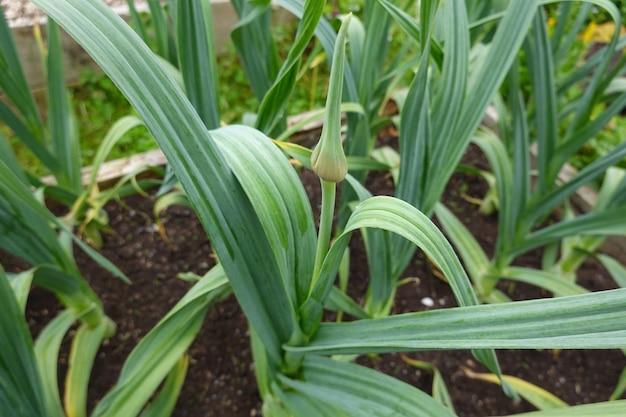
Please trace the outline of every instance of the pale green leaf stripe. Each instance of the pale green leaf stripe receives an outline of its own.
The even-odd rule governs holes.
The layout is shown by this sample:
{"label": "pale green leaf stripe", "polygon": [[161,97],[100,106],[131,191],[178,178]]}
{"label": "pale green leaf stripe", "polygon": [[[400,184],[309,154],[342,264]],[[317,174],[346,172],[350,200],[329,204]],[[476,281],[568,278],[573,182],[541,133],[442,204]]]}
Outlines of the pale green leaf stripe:
{"label": "pale green leaf stripe", "polygon": [[601,261],[604,266],[609,272],[618,285],[626,289],[626,267],[617,260],[607,255],[599,254],[595,256]]}
{"label": "pale green leaf stripe", "polygon": [[337,361],[326,358],[313,356],[305,359],[303,365],[303,380],[296,380],[285,377],[279,376],[281,382],[297,392],[344,411],[348,416],[395,416],[418,417],[455,417],[454,413],[420,390],[399,380],[368,368],[350,363]]}
{"label": "pale green leaf stripe", "polygon": [[[523,189],[526,172],[522,173],[524,176],[518,179],[513,177],[514,173],[520,173],[513,171],[517,164],[517,160],[513,164],[509,158],[503,142],[494,132],[485,129],[478,132],[473,138],[473,142],[477,144],[485,154],[489,162],[491,168],[496,178],[497,193],[499,201],[498,224],[498,231],[496,253],[493,257],[497,259],[500,251],[515,243],[515,208],[513,205],[516,198],[517,190]],[[523,132],[515,132],[518,134]]]}
{"label": "pale green leaf stripe", "polygon": [[[283,390],[277,383],[273,383],[272,392],[278,400],[271,396],[264,397],[264,406],[269,406],[263,410],[271,416],[282,417],[350,417],[347,413],[340,409],[299,392],[287,388]],[[283,414],[278,413],[276,409],[280,407]]]}
{"label": "pale green leaf stripe", "polygon": [[256,2],[250,2],[243,0],[231,0],[240,20],[231,32],[231,37],[236,48],[249,84],[256,98],[261,102],[271,86],[274,78],[277,74],[279,63],[276,47],[271,35],[269,1],[265,0]]}
{"label": "pale green leaf stripe", "polygon": [[166,19],[166,15],[159,0],[147,0],[150,11],[151,21],[153,27],[157,53],[167,60],[171,61],[173,55],[171,50],[170,52],[169,35],[169,28]]}
{"label": "pale green leaf stripe", "polygon": [[88,190],[94,186],[97,180],[99,168],[105,161],[115,144],[128,132],[132,129],[143,125],[143,121],[137,117],[128,115],[120,118],[111,126],[100,143],[98,147],[92,163],[92,169],[88,184],[86,188]]}
{"label": "pale green leaf stripe", "polygon": [[[459,305],[474,305],[478,303],[470,282],[452,248],[429,218],[408,203],[389,197],[373,197],[361,203],[350,218],[343,234],[336,239],[324,262],[318,283],[311,294],[311,300],[322,304],[329,292],[345,247],[351,231],[365,227],[378,228],[396,233],[404,237],[423,250],[426,254],[442,271],[447,278]],[[493,350],[474,351],[474,354],[495,373],[499,373],[497,361]]]}
{"label": "pale green leaf stripe", "polygon": [[176,14],[177,22],[177,36],[180,65],[185,84],[185,91],[191,102],[208,129],[214,129],[219,127],[219,106],[217,82],[217,67],[215,47],[213,37],[213,21],[210,2],[199,0],[190,0],[188,1],[178,1]]}
{"label": "pale green leaf stripe", "polygon": [[47,80],[48,94],[49,128],[50,140],[55,157],[59,160],[59,166],[60,170],[54,173],[60,185],[67,187],[76,192],[80,191],[82,187],[81,166],[78,132],[75,123],[75,118],[69,100],[69,96],[66,86],[66,78],[63,60],[63,48],[60,35],[60,29],[54,21],[50,21],[47,28],[48,40],[48,49],[47,64],[48,76]]}
{"label": "pale green leaf stripe", "polygon": [[426,212],[430,212],[440,197],[448,178],[455,168],[466,147],[473,133],[480,123],[487,107],[507,74],[510,67],[516,57],[536,12],[537,4],[535,0],[511,2],[494,36],[488,52],[481,64],[472,72],[468,81],[466,97],[460,119],[453,137],[460,138],[454,146],[449,147],[451,151],[443,166],[435,166],[439,173],[438,178],[445,179],[440,181],[431,180],[428,184],[432,186],[424,200],[425,202],[421,208]]}
{"label": "pale green leaf stripe", "polygon": [[277,125],[280,119],[284,117],[285,109],[290,95],[294,88],[300,64],[301,57],[313,36],[324,9],[325,1],[306,1],[304,5],[304,9],[302,17],[299,24],[295,40],[289,51],[288,55],[271,87],[267,92],[261,103],[258,114],[257,123],[257,127],[262,131],[269,134]]}
{"label": "pale green leaf stripe", "polygon": [[176,364],[168,376],[161,389],[158,395],[142,413],[139,417],[169,417],[172,413],[176,404],[185,379],[189,362],[189,356],[183,355]]}
{"label": "pale green leaf stripe", "polygon": [[35,270],[33,268],[28,270],[14,274],[8,273],[7,276],[13,290],[20,309],[24,314],[26,305],[30,290],[31,285],[34,275]]}
{"label": "pale green leaf stripe", "polygon": [[31,132],[35,141],[42,141],[44,128],[38,110],[36,103],[23,69],[20,58],[12,32],[5,17],[4,8],[0,12],[0,37],[3,41],[0,44],[0,88],[13,103],[19,112],[25,119],[24,123],[17,121]]}
{"label": "pale green leaf stripe", "polygon": [[448,159],[448,154],[446,150],[450,148],[450,143],[455,140],[454,134],[465,97],[469,68],[470,33],[468,26],[467,14],[464,0],[456,0],[443,2],[444,33],[444,59],[440,79],[434,86],[435,92],[430,110],[431,116],[431,122],[435,136],[433,142],[431,166],[435,167],[439,166],[439,161]]}
{"label": "pale green leaf stripe", "polygon": [[60,347],[70,327],[78,318],[76,312],[70,309],[66,309],[58,315],[42,330],[37,339],[34,346],[38,367],[43,380],[44,395],[45,395],[47,417],[65,417],[65,413],[61,404],[58,386],[57,369],[59,361],[59,353]]}
{"label": "pale green leaf stripe", "polygon": [[536,187],[540,190],[550,190],[557,173],[552,173],[553,168],[550,164],[558,144],[558,132],[556,84],[554,77],[554,65],[549,37],[546,28],[545,15],[541,10],[536,14],[530,35],[525,44],[524,50],[526,54],[528,72],[532,83],[535,108],[534,118],[538,148],[537,160],[539,177]]}
{"label": "pale green leaf stripe", "polygon": [[522,242],[510,250],[512,256],[526,252],[534,248],[546,245],[568,236],[585,235],[593,236],[602,235],[606,236],[613,235],[626,234],[626,218],[623,207],[615,207],[597,213],[593,212],[554,224],[546,227],[528,235]]}
{"label": "pale green leaf stripe", "polygon": [[513,348],[526,349],[560,348],[565,349],[605,349],[620,348],[626,345],[626,288],[601,292],[557,298],[498,304],[463,307],[406,314],[377,319],[346,323],[325,323],[321,325],[317,334],[307,347],[285,347],[286,349],[310,354],[356,354],[435,349]]}
{"label": "pale green leaf stripe", "polygon": [[42,383],[34,355],[32,342],[28,328],[9,282],[3,269],[0,266],[0,305],[2,305],[2,314],[0,314],[0,340],[4,341],[0,352],[0,404],[2,404],[2,410],[7,416],[16,417],[47,416]]}
{"label": "pale green leaf stripe", "polygon": [[371,318],[364,309],[349,296],[336,287],[333,287],[329,295],[325,308],[334,311],[340,310],[357,318],[362,319],[366,319]]}
{"label": "pale green leaf stripe", "polygon": [[101,343],[114,326],[114,325],[108,318],[100,321],[97,326],[91,326],[87,324],[82,324],[77,331],[73,339],[69,359],[69,365],[66,379],[64,401],[65,409],[68,415],[76,417],[87,417],[87,392],[91,371],[96,355]]}
{"label": "pale green leaf stripe", "polygon": [[[541,410],[556,409],[566,407],[568,407],[568,404],[548,391],[528,382],[516,377],[508,375],[503,375],[502,379],[507,381],[520,395],[522,397],[538,409]],[[478,379],[497,384],[499,384],[498,378],[492,374],[484,374],[476,373],[470,370],[466,370],[465,372],[471,379]]]}
{"label": "pale green leaf stripe", "polygon": [[556,275],[547,271],[518,267],[510,267],[505,269],[499,274],[498,278],[506,278],[533,285],[551,292],[556,296],[562,296],[584,294],[588,292],[586,289],[574,283],[565,280],[562,276]]}
{"label": "pale green leaf stripe", "polygon": [[[388,0],[378,0],[381,5],[385,8],[390,15],[409,37],[418,42],[423,43],[424,39],[430,35],[429,29],[424,34],[422,26],[419,25],[414,18]],[[441,67],[443,58],[443,51],[441,46],[435,39],[430,39],[434,61]],[[435,4],[431,1],[429,5],[431,12],[429,23],[434,17],[434,13],[437,8],[437,4]],[[436,7],[431,7],[433,5]]]}
{"label": "pale green leaf stripe", "polygon": [[626,390],[626,368],[625,366],[621,373],[618,381],[614,390],[609,399],[611,401],[615,401],[621,397],[622,395]]}
{"label": "pale green leaf stripe", "polygon": [[516,414],[515,417],[589,417],[593,416],[612,417],[623,417],[626,409],[626,400],[622,400],[620,401],[616,401],[588,404],[582,405],[559,409],[540,411],[520,414]]}
{"label": "pale green leaf stripe", "polygon": [[[275,303],[291,300],[294,308],[304,301],[309,292],[315,254],[316,237],[312,211],[308,197],[296,173],[273,142],[260,132],[243,126],[230,126],[212,132],[213,137],[225,156],[252,204],[261,222],[272,247],[272,251],[281,270],[285,294],[281,297],[277,296],[270,302]],[[240,141],[233,141],[232,137],[241,137]]]}
{"label": "pale green leaf stripe", "polygon": [[15,175],[23,184],[28,184],[28,180],[25,172],[15,154],[11,146],[9,141],[4,134],[0,130],[0,159]]}
{"label": "pale green leaf stripe", "polygon": [[235,293],[246,315],[263,340],[271,357],[280,362],[279,345],[290,338],[294,329],[287,325],[293,322],[288,311],[275,303],[273,287],[266,284],[266,277],[279,275],[260,223],[252,207],[202,122],[188,100],[145,45],[130,28],[103,3],[78,0],[34,0],[36,4],[53,18],[87,50],[129,99],[153,134],[185,189],[211,239],[213,246],[229,276]]}
{"label": "pale green leaf stripe", "polygon": [[442,226],[445,233],[450,239],[459,253],[464,263],[466,270],[476,286],[480,287],[481,280],[488,271],[490,267],[490,262],[485,253],[476,239],[469,231],[447,207],[441,203],[437,203],[435,207],[435,213]]}
{"label": "pale green leaf stripe", "polygon": [[366,227],[378,228],[393,232],[414,243],[417,247],[421,248],[440,269],[447,278],[457,300],[460,305],[473,305],[478,303],[470,282],[465,272],[451,246],[441,233],[428,217],[407,203],[391,197],[380,196],[369,199],[361,203],[350,218],[346,227],[346,232]]}

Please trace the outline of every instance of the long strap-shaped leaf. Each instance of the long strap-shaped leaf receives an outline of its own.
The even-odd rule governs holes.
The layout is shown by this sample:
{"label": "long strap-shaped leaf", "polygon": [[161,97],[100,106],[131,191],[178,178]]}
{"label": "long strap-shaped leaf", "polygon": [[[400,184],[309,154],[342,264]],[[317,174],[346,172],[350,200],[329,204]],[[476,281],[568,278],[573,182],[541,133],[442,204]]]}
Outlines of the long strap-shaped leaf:
{"label": "long strap-shaped leaf", "polygon": [[27,128],[38,141],[42,141],[44,133],[43,124],[38,111],[35,99],[31,92],[30,88],[20,61],[19,54],[13,36],[12,32],[5,17],[3,8],[0,12],[0,38],[2,41],[0,44],[0,88],[9,98],[13,103],[18,112],[25,118],[24,123]]}
{"label": "long strap-shaped leaf", "polygon": [[49,127],[51,148],[59,163],[59,169],[54,173],[59,185],[66,187],[75,192],[80,192],[82,185],[81,164],[78,133],[66,86],[66,78],[63,60],[63,48],[59,28],[52,20],[48,25],[48,46],[47,67],[49,122]]}
{"label": "long strap-shaped leaf", "polygon": [[432,159],[429,168],[439,174],[428,181],[426,194],[421,201],[419,207],[427,213],[431,212],[439,198],[449,177],[456,167],[467,146],[472,135],[480,123],[488,105],[497,91],[508,72],[509,68],[516,57],[536,12],[537,4],[536,0],[511,2],[497,30],[494,35],[488,51],[481,63],[470,75],[467,86],[466,98],[463,103],[463,108],[454,133],[446,139],[448,146],[441,146],[437,149],[445,150],[445,154],[437,155],[437,159]]}
{"label": "long strap-shaped leaf", "polygon": [[300,65],[301,57],[314,34],[315,30],[324,10],[325,1],[317,0],[305,0],[303,15],[299,24],[297,34],[294,43],[290,49],[288,56],[277,75],[276,79],[262,101],[257,120],[257,127],[262,131],[268,134],[272,134],[279,121],[285,117],[285,110],[287,106],[288,99],[294,89]]}
{"label": "long strap-shaped leaf", "polygon": [[[75,243],[93,259],[106,269],[116,276],[128,282],[128,278],[114,265],[75,236],[42,204],[35,198],[31,192],[7,166],[0,160],[0,214],[0,226],[4,232],[0,234],[0,242],[7,242],[4,247],[27,260],[34,265],[50,263],[60,266],[65,272],[69,271],[75,275],[79,272],[72,260],[59,244],[55,234],[49,226],[53,223],[57,228],[71,235]],[[23,224],[26,229],[20,229],[16,223],[16,219],[23,219]],[[14,233],[15,239],[5,239],[9,233]],[[31,233],[19,234],[28,229]],[[40,252],[39,248],[44,248]]]}
{"label": "long strap-shaped leaf", "polygon": [[[281,377],[281,382],[293,390],[295,394],[312,398],[318,402],[325,403],[345,412],[349,416],[364,416],[449,417],[456,416],[453,412],[425,393],[399,380],[370,369],[350,363],[336,361],[331,359],[313,356],[306,358],[303,364],[303,380],[298,380]],[[302,416],[294,410],[295,415]]]}
{"label": "long strap-shaped leaf", "polygon": [[[256,130],[242,126],[231,126],[211,132],[252,203],[264,229],[281,272],[282,283],[295,309],[304,302],[310,289],[315,251],[316,238],[312,212],[309,201],[300,180],[279,149],[267,137]],[[233,135],[241,137],[241,141],[232,141]]]}
{"label": "long strap-shaped leaf", "polygon": [[253,2],[242,0],[231,0],[240,20],[231,33],[231,37],[239,55],[243,68],[255,97],[261,102],[263,98],[272,85],[280,65],[275,43],[272,38],[270,30],[271,15],[270,4],[268,0]]}
{"label": "long strap-shaped leaf", "polygon": [[555,178],[550,175],[550,162],[558,144],[558,122],[556,88],[554,77],[554,66],[549,36],[547,32],[544,13],[541,9],[535,17],[531,33],[525,42],[524,49],[526,53],[528,71],[532,83],[535,109],[535,126],[537,131],[536,136],[538,147],[537,163],[538,175],[536,190],[545,193],[551,189]]}
{"label": "long strap-shaped leaf", "polygon": [[179,58],[187,95],[208,129],[214,129],[219,127],[219,109],[217,81],[217,67],[213,37],[213,26],[210,2],[198,0],[177,2],[177,34]]}
{"label": "long strap-shaped leaf", "polygon": [[28,328],[13,291],[2,268],[0,266],[0,302],[3,310],[0,316],[0,339],[4,341],[3,347],[0,351],[0,399],[2,406],[2,412],[7,415],[19,417],[38,416],[48,415],[45,407],[42,383],[38,369]]}
{"label": "long strap-shaped leaf", "polygon": [[473,282],[479,296],[483,296],[487,294],[490,288],[486,288],[485,278],[490,269],[490,262],[485,253],[476,239],[457,217],[442,203],[438,203],[435,208],[435,213],[444,231],[454,245],[464,263],[465,268]]}
{"label": "long strap-shaped leaf", "polygon": [[64,417],[65,415],[60,401],[57,376],[58,370],[60,347],[67,333],[71,326],[78,318],[77,312],[67,309],[62,312],[53,319],[43,330],[39,335],[35,343],[35,353],[40,372],[42,376],[44,392],[46,401],[46,411],[48,416],[53,417]]}
{"label": "long strap-shaped leaf", "polygon": [[[411,204],[419,207],[420,202],[424,200],[426,189],[426,180],[431,175],[428,171],[428,161],[431,156],[435,134],[431,121],[430,110],[430,94],[429,59],[435,15],[439,6],[439,1],[428,1],[420,9],[421,30],[418,32],[416,22],[411,25],[406,21],[405,25],[415,28],[412,34],[419,37],[422,53],[418,70],[413,80],[401,113],[400,142],[400,150],[402,161],[400,165],[396,196],[401,199]],[[406,267],[414,252],[409,243],[402,239],[395,237],[391,239],[394,264],[394,279],[398,277]],[[392,10],[392,6],[385,1],[383,5]]]}
{"label": "long strap-shaped leaf", "polygon": [[[330,291],[340,261],[352,231],[363,228],[377,228],[389,231],[402,236],[424,251],[427,256],[439,267],[447,278],[459,304],[463,306],[470,306],[478,303],[470,282],[452,248],[441,233],[428,217],[409,204],[401,200],[390,197],[379,197],[371,198],[361,203],[350,218],[343,233],[336,239],[325,260],[317,284],[304,308],[321,309]],[[473,351],[477,358],[495,373],[499,375],[499,368],[495,354],[491,349]],[[508,385],[504,384],[504,388],[508,390]],[[416,332],[413,337],[419,337]]]}
{"label": "long strap-shaped leaf", "polygon": [[66,376],[66,381],[64,397],[64,404],[66,412],[69,416],[76,417],[87,417],[87,390],[92,367],[97,353],[103,340],[108,337],[112,336],[115,326],[110,319],[104,319],[96,326],[90,326],[86,324],[82,324],[78,329],[72,341],[72,345],[69,358],[68,372]]}
{"label": "long strap-shaped leaf", "polygon": [[512,249],[510,255],[513,256],[520,254],[537,247],[552,243],[565,237],[577,235],[598,235],[602,236],[617,235],[622,235],[626,234],[626,219],[624,207],[613,207],[600,212],[593,212],[568,220],[564,220],[558,223],[546,227],[528,235],[521,243]]}
{"label": "long strap-shaped leaf", "polygon": [[366,352],[377,353],[413,350],[438,349],[503,348],[535,349],[546,348],[581,349],[605,349],[620,348],[626,345],[626,319],[623,312],[626,307],[626,288],[601,292],[548,299],[454,308],[406,314],[371,320],[364,320],[348,323],[323,323],[308,347],[286,347],[295,352],[311,354],[362,354]]}
{"label": "long strap-shaped leaf", "polygon": [[231,281],[235,293],[247,316],[268,349],[268,354],[279,364],[281,360],[280,343],[288,341],[295,330],[292,326],[295,320],[285,299],[275,300],[275,286],[267,278],[280,279],[280,274],[261,224],[244,192],[195,111],[183,93],[136,34],[102,2],[77,0],[34,0],[36,4],[54,19],[85,48],[118,86],[137,110],[161,147],[190,198]]}
{"label": "long strap-shaped leaf", "polygon": [[184,383],[189,363],[189,356],[185,355],[179,359],[177,363],[170,372],[161,389],[157,397],[143,411],[140,417],[170,417],[176,405],[181,390]]}
{"label": "long strap-shaped leaf", "polygon": [[558,409],[540,411],[520,414],[516,414],[516,417],[587,417],[591,416],[614,417],[622,417],[626,408],[626,400],[622,400],[620,401],[615,401],[581,405],[577,406]]}

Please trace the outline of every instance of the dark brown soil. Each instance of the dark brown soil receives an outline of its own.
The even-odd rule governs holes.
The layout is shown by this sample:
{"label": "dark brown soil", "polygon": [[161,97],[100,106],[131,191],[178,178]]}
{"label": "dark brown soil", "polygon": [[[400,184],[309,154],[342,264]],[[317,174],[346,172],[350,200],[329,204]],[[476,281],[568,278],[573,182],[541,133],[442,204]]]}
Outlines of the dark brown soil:
{"label": "dark brown soil", "polygon": [[[176,207],[168,209],[163,216],[170,243],[166,243],[158,233],[152,217],[153,197],[132,196],[122,204],[112,203],[107,206],[113,233],[105,236],[103,254],[121,268],[134,282],[129,286],[112,277],[79,252],[77,262],[96,292],[103,300],[106,312],[118,325],[117,334],[103,345],[96,361],[90,386],[90,406],[94,405],[115,383],[124,360],[135,345],[186,292],[191,284],[176,278],[177,272],[192,271],[202,275],[213,263],[210,245],[192,210]],[[191,362],[187,378],[174,413],[175,417],[192,416],[248,417],[260,415],[260,400],[257,394],[246,321],[233,296],[211,307],[200,334],[190,349]],[[620,351],[523,351],[498,351],[503,373],[520,377],[548,390],[571,405],[607,400],[617,382],[626,360]],[[516,403],[506,397],[497,385],[468,378],[463,371],[464,367],[480,372],[486,371],[467,351],[412,353],[409,357],[430,362],[440,370],[451,393],[457,413],[460,417],[504,415],[533,410],[527,402]],[[399,288],[394,308],[395,313],[455,306],[455,301],[447,284],[440,280],[422,255],[418,253],[404,275],[417,279]],[[461,219],[474,231],[487,252],[491,251],[495,234],[496,216],[481,216],[466,197],[482,198],[487,187],[480,178],[455,174],[443,200],[458,213],[464,213]],[[431,392],[433,374],[408,366],[398,354],[359,358],[358,362],[395,376],[426,391]],[[34,288],[29,299],[26,316],[35,335],[59,308],[57,301],[42,289]],[[578,282],[591,290],[615,288],[615,284],[598,263],[588,262],[580,269]],[[367,261],[357,234],[352,245],[351,292],[364,288],[367,280]],[[500,288],[509,292],[514,299],[527,299],[549,296],[539,289],[519,284],[511,287],[504,282]],[[391,193],[391,180],[384,175],[373,174],[370,183],[376,193]],[[317,179],[305,171],[303,178],[307,190],[312,193],[313,207],[317,207],[316,199]],[[537,251],[517,260],[521,264],[539,266],[541,253]],[[486,166],[481,154],[473,148],[466,156],[466,162]],[[434,301],[434,307],[427,307],[423,301],[427,297]],[[62,357],[61,368],[66,364]]]}

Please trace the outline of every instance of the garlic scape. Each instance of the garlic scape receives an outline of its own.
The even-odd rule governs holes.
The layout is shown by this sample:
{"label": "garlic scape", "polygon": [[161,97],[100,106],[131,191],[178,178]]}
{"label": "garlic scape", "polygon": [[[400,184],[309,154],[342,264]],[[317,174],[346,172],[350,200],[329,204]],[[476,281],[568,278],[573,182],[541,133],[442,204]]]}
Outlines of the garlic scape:
{"label": "garlic scape", "polygon": [[324,123],[320,139],[311,156],[312,170],[323,180],[336,183],[343,180],[348,170],[347,160],[342,146],[341,135],[341,114],[340,110],[343,82],[345,51],[347,39],[346,35],[351,17],[351,13],[344,18],[336,40],[333,56],[327,100],[325,110]]}

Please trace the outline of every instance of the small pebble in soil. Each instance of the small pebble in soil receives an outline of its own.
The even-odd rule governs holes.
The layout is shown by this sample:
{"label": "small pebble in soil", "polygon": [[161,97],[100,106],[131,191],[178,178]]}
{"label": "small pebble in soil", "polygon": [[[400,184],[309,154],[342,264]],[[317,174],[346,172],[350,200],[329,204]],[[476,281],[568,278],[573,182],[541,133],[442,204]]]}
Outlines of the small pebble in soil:
{"label": "small pebble in soil", "polygon": [[421,304],[427,307],[433,307],[435,304],[434,300],[432,298],[428,297],[425,297],[421,299]]}

